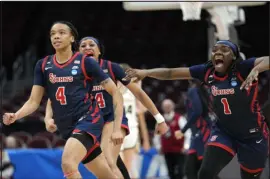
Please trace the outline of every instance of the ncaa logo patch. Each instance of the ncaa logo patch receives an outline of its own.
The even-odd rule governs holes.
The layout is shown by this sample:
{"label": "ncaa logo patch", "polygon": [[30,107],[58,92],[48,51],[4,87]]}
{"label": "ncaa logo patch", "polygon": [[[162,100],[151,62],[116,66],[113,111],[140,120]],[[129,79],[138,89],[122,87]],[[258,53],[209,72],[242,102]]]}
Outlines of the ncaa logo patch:
{"label": "ncaa logo patch", "polygon": [[212,141],[213,142],[214,140],[215,142],[218,136],[216,135],[215,135],[211,137],[210,141]]}
{"label": "ncaa logo patch", "polygon": [[71,71],[72,75],[76,75],[77,74],[77,70],[73,70]]}

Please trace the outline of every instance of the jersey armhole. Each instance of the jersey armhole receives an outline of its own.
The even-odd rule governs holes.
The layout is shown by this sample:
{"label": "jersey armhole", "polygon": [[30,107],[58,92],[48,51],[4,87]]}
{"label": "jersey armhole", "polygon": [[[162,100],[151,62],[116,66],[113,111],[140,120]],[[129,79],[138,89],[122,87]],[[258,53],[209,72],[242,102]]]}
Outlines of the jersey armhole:
{"label": "jersey armhole", "polygon": [[113,73],[111,61],[108,61],[108,68],[114,82],[116,83],[116,81],[114,73]]}
{"label": "jersey armhole", "polygon": [[46,56],[43,61],[42,64],[42,70],[43,74],[45,70],[45,66],[47,61],[49,57],[50,56]]}
{"label": "jersey armhole", "polygon": [[206,72],[204,77],[204,81],[207,85],[208,83],[208,78],[212,70],[212,68],[209,68]]}
{"label": "jersey armhole", "polygon": [[86,80],[92,80],[92,78],[88,76],[86,71],[85,64],[85,59],[87,56],[88,55],[84,55],[82,58],[82,61],[81,66],[83,74]]}

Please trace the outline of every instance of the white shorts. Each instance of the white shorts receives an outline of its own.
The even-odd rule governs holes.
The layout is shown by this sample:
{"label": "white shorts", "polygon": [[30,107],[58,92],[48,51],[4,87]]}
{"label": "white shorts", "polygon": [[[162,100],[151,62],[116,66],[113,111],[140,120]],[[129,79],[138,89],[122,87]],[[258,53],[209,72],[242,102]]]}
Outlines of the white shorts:
{"label": "white shorts", "polygon": [[134,127],[129,129],[130,131],[129,135],[127,135],[124,139],[123,143],[121,147],[121,151],[127,149],[128,149],[136,147],[136,146],[138,142],[139,136],[139,131],[138,127]]}

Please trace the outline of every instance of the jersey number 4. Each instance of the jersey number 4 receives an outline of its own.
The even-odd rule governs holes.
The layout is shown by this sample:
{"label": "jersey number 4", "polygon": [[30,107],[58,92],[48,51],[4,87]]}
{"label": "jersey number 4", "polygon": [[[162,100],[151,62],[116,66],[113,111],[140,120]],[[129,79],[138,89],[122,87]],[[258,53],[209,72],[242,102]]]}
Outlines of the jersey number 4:
{"label": "jersey number 4", "polygon": [[105,108],[106,107],[105,102],[103,95],[103,93],[101,92],[97,93],[96,92],[95,98],[99,106],[99,108]]}
{"label": "jersey number 4", "polygon": [[223,98],[222,97],[221,102],[223,105],[224,110],[224,114],[228,115],[232,114],[229,104],[227,98]]}
{"label": "jersey number 4", "polygon": [[56,100],[60,102],[61,105],[66,105],[67,104],[66,100],[65,91],[65,87],[58,87],[57,92],[56,90],[56,94],[55,97],[56,95]]}

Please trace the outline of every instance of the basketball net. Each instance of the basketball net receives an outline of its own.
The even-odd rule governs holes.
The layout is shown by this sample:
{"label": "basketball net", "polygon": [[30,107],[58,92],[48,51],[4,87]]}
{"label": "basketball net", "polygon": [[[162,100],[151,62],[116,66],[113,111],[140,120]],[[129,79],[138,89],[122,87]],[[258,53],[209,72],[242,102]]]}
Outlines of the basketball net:
{"label": "basketball net", "polygon": [[184,21],[193,20],[200,20],[201,10],[203,3],[204,2],[179,2],[180,6],[180,7],[182,10],[183,15],[183,19]]}

